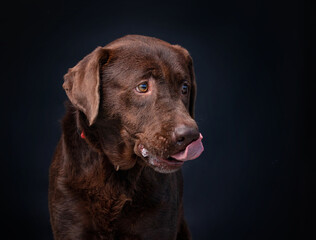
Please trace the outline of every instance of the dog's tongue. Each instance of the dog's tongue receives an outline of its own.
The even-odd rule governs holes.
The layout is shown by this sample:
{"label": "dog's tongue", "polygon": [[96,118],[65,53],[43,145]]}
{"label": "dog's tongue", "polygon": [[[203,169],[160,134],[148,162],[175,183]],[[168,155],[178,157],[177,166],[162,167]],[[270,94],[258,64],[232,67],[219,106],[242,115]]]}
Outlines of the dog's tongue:
{"label": "dog's tongue", "polygon": [[200,135],[199,139],[198,139],[187,146],[185,150],[176,154],[171,156],[173,158],[180,161],[184,161],[196,159],[198,157],[199,157],[204,150],[204,149],[201,139],[202,141],[203,137],[200,133]]}

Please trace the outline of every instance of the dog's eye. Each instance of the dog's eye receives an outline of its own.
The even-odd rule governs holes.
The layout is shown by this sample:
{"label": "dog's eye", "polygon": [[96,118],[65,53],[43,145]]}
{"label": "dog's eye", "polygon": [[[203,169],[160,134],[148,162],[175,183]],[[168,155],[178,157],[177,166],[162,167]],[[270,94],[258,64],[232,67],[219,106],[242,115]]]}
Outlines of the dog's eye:
{"label": "dog's eye", "polygon": [[136,87],[136,91],[140,93],[144,93],[148,91],[148,83],[146,82],[144,82],[140,84]]}
{"label": "dog's eye", "polygon": [[189,88],[187,83],[184,83],[182,86],[182,94],[187,94],[188,92],[188,88]]}

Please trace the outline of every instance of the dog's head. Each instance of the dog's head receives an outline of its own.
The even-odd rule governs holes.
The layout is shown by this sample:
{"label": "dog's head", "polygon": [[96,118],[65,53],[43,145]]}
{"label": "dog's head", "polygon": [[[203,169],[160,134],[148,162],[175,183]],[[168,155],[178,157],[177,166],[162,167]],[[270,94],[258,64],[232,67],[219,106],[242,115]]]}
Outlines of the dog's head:
{"label": "dog's head", "polygon": [[177,45],[173,45],[155,38],[133,35],[128,35],[113,42],[104,47],[98,47],[92,53],[88,55],[66,74],[63,86],[72,104],[80,111],[78,123],[80,129],[84,131],[86,137],[86,141],[100,151],[105,153],[116,168],[128,169],[134,166],[137,161],[141,164],[147,164],[157,171],[165,173],[172,172],[180,168],[184,161],[198,157],[204,149],[201,141],[202,137],[194,120],[194,105],[196,93],[196,85],[192,60],[188,52],[183,48]]}

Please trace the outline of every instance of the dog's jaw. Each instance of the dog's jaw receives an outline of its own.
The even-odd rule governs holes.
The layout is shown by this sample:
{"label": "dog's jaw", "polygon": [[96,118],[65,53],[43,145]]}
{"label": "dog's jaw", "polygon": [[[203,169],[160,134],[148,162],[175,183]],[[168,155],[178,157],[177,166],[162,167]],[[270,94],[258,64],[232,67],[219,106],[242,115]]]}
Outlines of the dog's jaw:
{"label": "dog's jaw", "polygon": [[156,171],[162,173],[170,173],[175,172],[180,169],[184,162],[180,161],[175,160],[177,159],[167,158],[163,158],[155,155],[151,153],[141,144],[139,144],[138,147],[138,153],[145,162]]}

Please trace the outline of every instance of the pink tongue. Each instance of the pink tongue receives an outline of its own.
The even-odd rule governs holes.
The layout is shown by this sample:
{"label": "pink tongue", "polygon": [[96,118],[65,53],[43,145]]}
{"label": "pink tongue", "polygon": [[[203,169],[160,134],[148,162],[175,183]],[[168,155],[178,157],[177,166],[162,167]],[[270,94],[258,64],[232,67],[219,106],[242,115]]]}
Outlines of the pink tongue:
{"label": "pink tongue", "polygon": [[204,149],[203,145],[201,141],[203,139],[203,135],[202,137],[201,133],[199,139],[193,142],[187,146],[185,150],[176,154],[171,156],[171,157],[177,159],[175,160],[184,161],[191,160],[195,159],[200,156]]}

